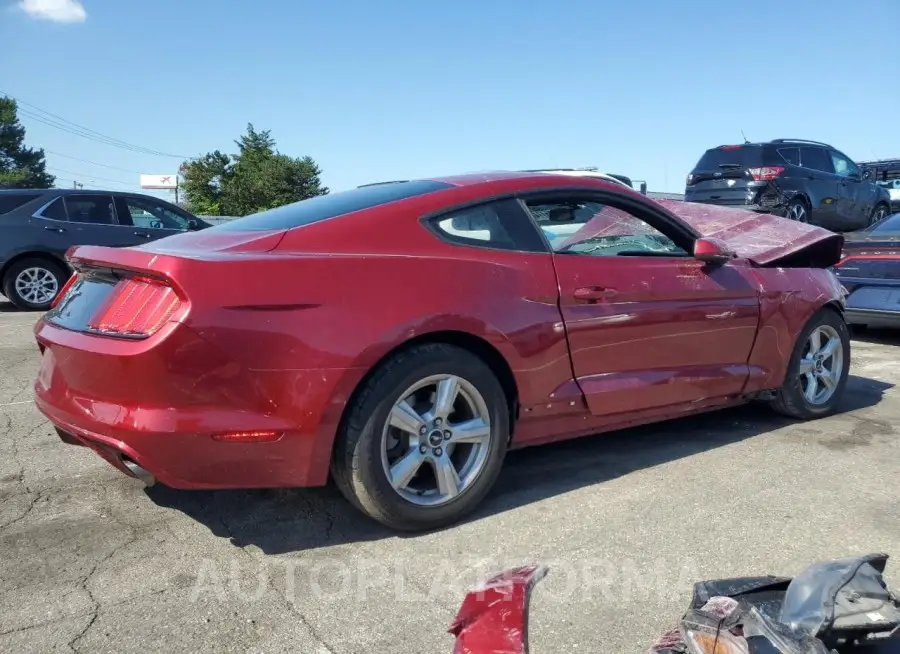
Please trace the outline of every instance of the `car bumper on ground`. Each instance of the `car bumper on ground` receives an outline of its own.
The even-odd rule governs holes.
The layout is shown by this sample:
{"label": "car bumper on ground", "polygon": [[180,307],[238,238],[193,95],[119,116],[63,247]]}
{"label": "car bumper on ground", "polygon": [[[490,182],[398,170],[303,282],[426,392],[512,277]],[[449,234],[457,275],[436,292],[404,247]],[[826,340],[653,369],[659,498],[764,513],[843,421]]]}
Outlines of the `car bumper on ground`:
{"label": "car bumper on ground", "polygon": [[[39,323],[35,330],[42,350],[42,362],[35,386],[35,404],[52,423],[63,442],[87,447],[125,474],[179,489],[222,489],[318,486],[326,483],[335,425],[322,422],[341,371],[240,371],[231,363],[230,390],[224,390],[222,377],[205,382],[197,360],[186,361],[170,348],[201,350],[209,345],[184,331],[167,347],[115,357],[73,348],[68,343],[74,338],[92,338]],[[234,435],[261,435],[261,439],[249,442],[235,439]],[[180,365],[192,370],[194,377],[188,380],[181,376]]]}

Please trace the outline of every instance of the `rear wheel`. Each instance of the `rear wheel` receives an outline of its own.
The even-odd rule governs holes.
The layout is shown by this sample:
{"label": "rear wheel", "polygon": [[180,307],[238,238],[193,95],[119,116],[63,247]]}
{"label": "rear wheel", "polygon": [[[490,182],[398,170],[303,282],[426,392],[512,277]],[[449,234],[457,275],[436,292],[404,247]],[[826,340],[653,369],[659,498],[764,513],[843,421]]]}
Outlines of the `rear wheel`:
{"label": "rear wheel", "polygon": [[456,522],[475,508],[489,492],[501,470],[509,438],[509,412],[504,391],[489,367],[478,357],[464,349],[443,344],[424,344],[405,350],[384,363],[356,395],[337,440],[332,465],[332,475],[345,497],[369,516],[395,530],[414,531],[433,529]]}
{"label": "rear wheel", "polygon": [[835,310],[824,308],[811,318],[797,340],[789,364],[784,383],[772,405],[775,410],[787,416],[799,419],[812,419],[826,416],[834,412],[842,396],[848,379],[850,363],[850,333],[844,318]]}
{"label": "rear wheel", "polygon": [[805,201],[801,199],[794,199],[789,204],[786,213],[786,217],[797,222],[809,223],[810,218],[809,213],[809,209]]}
{"label": "rear wheel", "polygon": [[41,311],[48,310],[67,279],[67,273],[62,265],[45,259],[37,258],[26,258],[12,264],[5,274],[3,281],[3,294],[17,307],[24,310]]}

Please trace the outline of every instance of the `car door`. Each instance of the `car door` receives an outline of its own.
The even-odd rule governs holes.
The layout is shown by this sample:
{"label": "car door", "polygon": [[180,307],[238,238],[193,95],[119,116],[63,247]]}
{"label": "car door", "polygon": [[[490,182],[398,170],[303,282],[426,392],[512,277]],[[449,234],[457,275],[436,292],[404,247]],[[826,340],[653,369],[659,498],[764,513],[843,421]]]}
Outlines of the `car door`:
{"label": "car door", "polygon": [[152,241],[186,231],[189,227],[189,217],[181,215],[170,209],[162,203],[145,196],[137,196],[123,195],[116,198],[118,212],[125,222],[131,225],[134,229],[134,234],[144,242]]}
{"label": "car door", "polygon": [[827,151],[823,147],[811,146],[800,147],[800,164],[807,177],[807,192],[811,205],[812,212],[811,223],[827,228],[834,228],[841,222],[838,212],[838,203],[840,194],[839,185],[839,179],[834,173],[833,165]]}
{"label": "car door", "polygon": [[684,226],[671,221],[667,214],[612,194],[569,191],[523,198],[525,205],[549,240],[558,277],[561,311],[568,339],[574,374],[593,414],[607,416],[712,400],[740,394],[749,376],[748,360],[756,334],[759,315],[758,294],[740,270],[740,263],[711,266],[692,258],[693,236]]}
{"label": "car door", "polygon": [[873,208],[870,197],[868,197],[869,183],[863,180],[860,170],[852,160],[836,150],[830,150],[829,154],[836,174],[839,178],[839,191],[838,212],[840,219],[840,229],[847,230],[859,229],[867,226]]}
{"label": "car door", "polygon": [[97,193],[71,193],[63,196],[68,222],[64,236],[73,245],[93,245],[113,247],[126,247],[135,245],[140,242],[130,227],[121,223],[117,214],[114,199],[111,194]]}

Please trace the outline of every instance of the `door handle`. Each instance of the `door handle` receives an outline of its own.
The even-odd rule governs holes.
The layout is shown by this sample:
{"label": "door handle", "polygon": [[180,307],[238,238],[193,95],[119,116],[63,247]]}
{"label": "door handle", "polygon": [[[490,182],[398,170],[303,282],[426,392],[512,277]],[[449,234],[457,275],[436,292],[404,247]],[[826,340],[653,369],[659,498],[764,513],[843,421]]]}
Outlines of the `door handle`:
{"label": "door handle", "polygon": [[44,230],[60,233],[62,233],[66,231],[65,229],[60,227],[44,226]]}
{"label": "door handle", "polygon": [[582,302],[593,303],[610,298],[616,295],[616,290],[598,286],[588,286],[575,289],[573,295],[575,299]]}
{"label": "door handle", "polygon": [[151,234],[148,233],[135,231],[133,235],[145,238],[151,238]]}

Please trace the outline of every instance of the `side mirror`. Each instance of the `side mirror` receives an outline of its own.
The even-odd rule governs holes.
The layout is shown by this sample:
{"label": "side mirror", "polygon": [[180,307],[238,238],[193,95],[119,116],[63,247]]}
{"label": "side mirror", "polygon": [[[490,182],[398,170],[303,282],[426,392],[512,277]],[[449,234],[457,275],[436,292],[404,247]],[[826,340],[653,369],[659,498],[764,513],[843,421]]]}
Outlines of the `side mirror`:
{"label": "side mirror", "polygon": [[642,182],[640,186],[640,192],[641,194],[646,196],[647,194],[647,184],[646,182]]}
{"label": "side mirror", "polygon": [[735,257],[734,251],[733,253],[724,242],[718,239],[701,237],[694,242],[693,255],[698,260],[714,264],[723,264]]}
{"label": "side mirror", "polygon": [[862,172],[862,179],[867,180],[871,180],[872,178],[872,171],[867,169]]}
{"label": "side mirror", "polygon": [[189,219],[188,222],[188,231],[196,231],[200,229],[200,225],[198,221],[195,219]]}

